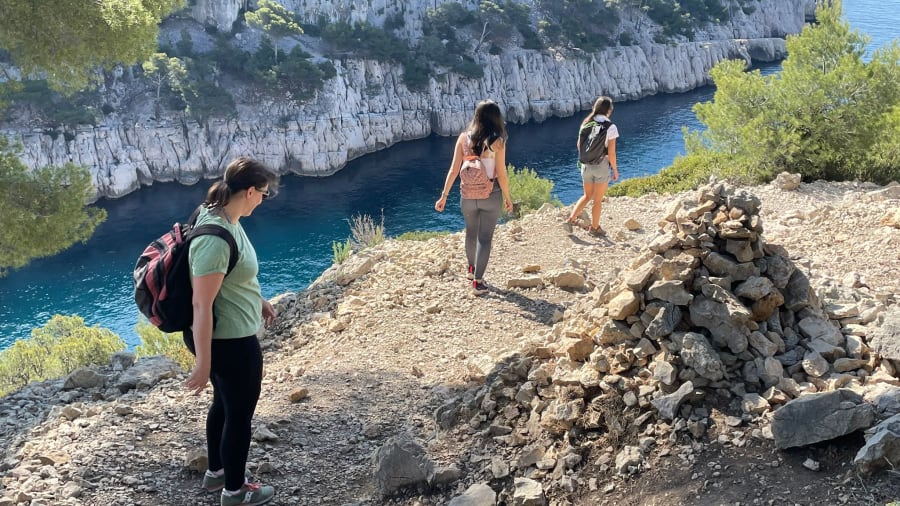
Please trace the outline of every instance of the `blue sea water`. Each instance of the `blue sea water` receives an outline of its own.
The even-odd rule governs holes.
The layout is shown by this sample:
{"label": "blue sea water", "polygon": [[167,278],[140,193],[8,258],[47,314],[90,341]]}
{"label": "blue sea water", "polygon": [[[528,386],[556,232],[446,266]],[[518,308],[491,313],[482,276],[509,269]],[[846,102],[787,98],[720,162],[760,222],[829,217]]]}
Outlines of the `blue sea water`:
{"label": "blue sea water", "polygon": [[[345,240],[350,232],[348,220],[360,213],[383,219],[387,234],[396,235],[409,230],[460,230],[463,222],[454,202],[443,214],[432,209],[449,165],[454,138],[432,136],[426,139],[405,142],[355,160],[335,175],[325,178],[284,177],[278,197],[267,201],[242,222],[260,257],[260,279],[265,297],[302,289],[331,264],[332,242]],[[139,343],[134,328],[139,316],[133,303],[131,270],[142,249],[176,220],[183,220],[204,197],[208,181],[192,186],[161,182],[117,200],[102,200],[97,204],[108,211],[108,218],[86,245],[79,244],[59,255],[34,262],[0,280],[0,350],[29,335],[32,328],[42,326],[54,314],[78,314],[89,324],[109,328],[123,337],[130,346]],[[709,87],[678,95],[660,95],[617,105],[613,117],[622,135],[617,144],[620,174],[623,179],[657,172],[684,151],[681,127],[701,128],[691,109],[695,103],[710,100],[714,90]],[[582,117],[547,120],[541,124],[511,125],[507,161],[518,167],[527,166],[555,183],[554,193],[566,204],[573,202],[580,194],[580,182],[573,162],[574,134]],[[896,38],[900,1],[844,0],[845,15],[853,27],[872,35],[874,48]],[[768,66],[765,71],[776,71],[778,66]]]}

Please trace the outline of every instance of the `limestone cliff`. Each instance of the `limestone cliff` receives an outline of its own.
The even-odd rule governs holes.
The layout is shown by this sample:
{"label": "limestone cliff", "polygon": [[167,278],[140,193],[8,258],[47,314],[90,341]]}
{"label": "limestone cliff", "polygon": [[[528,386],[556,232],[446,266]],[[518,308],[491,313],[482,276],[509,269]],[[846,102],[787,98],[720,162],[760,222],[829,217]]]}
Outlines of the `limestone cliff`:
{"label": "limestone cliff", "polygon": [[[77,128],[73,136],[50,136],[40,129],[12,128],[3,133],[23,143],[23,160],[30,166],[59,165],[69,161],[92,168],[99,197],[119,197],[155,181],[193,182],[220,175],[226,163],[235,156],[248,154],[260,158],[283,173],[322,176],[338,171],[350,160],[401,141],[425,137],[430,134],[450,135],[460,130],[470,116],[473,104],[489,96],[502,104],[509,122],[541,121],[552,116],[568,116],[588,108],[598,94],[607,94],[618,100],[631,100],[662,92],[683,92],[709,83],[708,71],[716,62],[728,58],[769,61],[785,57],[784,35],[801,31],[809,0],[761,0],[752,16],[738,12],[731,23],[698,33],[696,41],[664,44],[648,43],[651,32],[641,33],[641,45],[610,48],[584,57],[570,58],[546,51],[511,50],[499,55],[479,54],[476,58],[485,70],[483,79],[466,79],[451,73],[444,79],[433,79],[424,91],[412,91],[403,84],[399,65],[359,60],[336,60],[337,77],[329,80],[316,98],[305,104],[267,99],[238,102],[238,115],[232,119],[212,119],[202,124],[178,114],[159,119],[139,112],[107,115],[101,124]],[[369,12],[351,8],[354,3],[342,1],[307,0],[301,5],[284,5],[309,13],[340,17],[352,13],[351,19],[376,19],[399,8],[400,1],[369,2]],[[197,20],[224,28],[231,27],[247,0],[198,0],[190,12]],[[404,15],[412,18],[405,26],[412,37],[420,25],[411,21],[433,2],[418,0],[405,3]]]}

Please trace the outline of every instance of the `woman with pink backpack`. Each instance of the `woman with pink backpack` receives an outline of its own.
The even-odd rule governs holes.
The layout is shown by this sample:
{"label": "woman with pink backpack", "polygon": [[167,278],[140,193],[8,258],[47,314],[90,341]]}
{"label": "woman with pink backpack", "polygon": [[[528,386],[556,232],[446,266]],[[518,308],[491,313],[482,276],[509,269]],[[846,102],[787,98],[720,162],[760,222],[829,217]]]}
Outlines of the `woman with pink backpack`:
{"label": "woman with pink backpack", "polygon": [[509,212],[513,210],[506,167],[505,153],[507,134],[504,121],[498,104],[492,100],[483,100],[477,104],[472,120],[466,130],[460,134],[455,145],[454,154],[443,188],[441,196],[435,203],[435,209],[441,213],[445,208],[447,198],[456,178],[460,177],[461,208],[466,225],[465,236],[465,250],[468,266],[467,276],[471,281],[474,295],[485,294],[488,290],[483,278],[491,251],[493,235],[503,207]]}

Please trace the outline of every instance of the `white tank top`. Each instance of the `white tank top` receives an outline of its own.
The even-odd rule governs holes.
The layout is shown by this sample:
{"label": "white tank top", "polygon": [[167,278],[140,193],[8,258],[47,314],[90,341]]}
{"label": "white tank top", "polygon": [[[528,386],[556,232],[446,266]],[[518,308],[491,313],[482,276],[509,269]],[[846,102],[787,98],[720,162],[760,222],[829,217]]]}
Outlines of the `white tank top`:
{"label": "white tank top", "polygon": [[[480,157],[485,170],[486,174],[489,179],[495,179],[495,168],[496,164],[495,155],[494,151],[485,146]],[[467,133],[467,138],[471,148],[471,136]]]}

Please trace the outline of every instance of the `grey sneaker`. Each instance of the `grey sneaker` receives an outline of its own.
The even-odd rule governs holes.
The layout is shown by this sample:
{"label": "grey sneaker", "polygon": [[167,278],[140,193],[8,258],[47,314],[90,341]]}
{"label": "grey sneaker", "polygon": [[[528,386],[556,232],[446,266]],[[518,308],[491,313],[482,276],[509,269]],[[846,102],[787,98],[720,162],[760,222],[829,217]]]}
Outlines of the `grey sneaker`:
{"label": "grey sneaker", "polygon": [[254,506],[266,503],[274,497],[275,492],[273,486],[266,486],[254,483],[245,483],[237,494],[233,495],[229,495],[222,491],[220,506]]}
{"label": "grey sneaker", "polygon": [[[202,488],[209,492],[216,492],[222,490],[225,486],[225,478],[223,473],[221,476],[211,476],[205,472],[202,481],[201,488]],[[250,479],[250,473],[247,471],[245,471],[245,477]]]}
{"label": "grey sneaker", "polygon": [[475,296],[481,295],[489,291],[488,287],[482,279],[481,281],[473,280],[473,292]]}
{"label": "grey sneaker", "polygon": [[567,233],[572,234],[574,229],[573,224],[571,221],[565,221],[562,225],[563,230]]}

